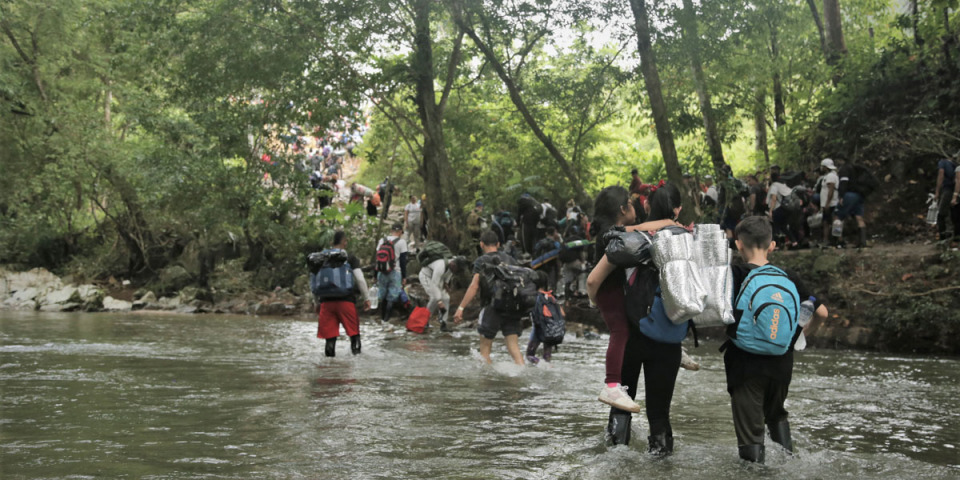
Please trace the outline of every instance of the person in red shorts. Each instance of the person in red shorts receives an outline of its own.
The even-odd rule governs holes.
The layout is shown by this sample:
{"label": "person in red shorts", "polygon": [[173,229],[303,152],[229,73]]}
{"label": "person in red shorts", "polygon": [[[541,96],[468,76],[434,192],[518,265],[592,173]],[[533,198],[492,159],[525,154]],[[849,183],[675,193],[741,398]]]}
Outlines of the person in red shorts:
{"label": "person in red shorts", "polygon": [[[354,355],[361,353],[361,347],[358,316],[356,306],[358,289],[363,302],[364,313],[370,310],[370,301],[368,297],[368,289],[361,269],[359,260],[353,254],[348,254],[347,260],[355,280],[354,284],[356,287],[353,292],[346,296],[339,298],[327,298],[321,301],[318,310],[318,330],[317,337],[326,340],[325,353],[326,357],[334,357],[337,338],[342,324],[351,342],[351,350]],[[337,231],[334,236],[332,248],[346,250],[347,240],[345,232]]]}

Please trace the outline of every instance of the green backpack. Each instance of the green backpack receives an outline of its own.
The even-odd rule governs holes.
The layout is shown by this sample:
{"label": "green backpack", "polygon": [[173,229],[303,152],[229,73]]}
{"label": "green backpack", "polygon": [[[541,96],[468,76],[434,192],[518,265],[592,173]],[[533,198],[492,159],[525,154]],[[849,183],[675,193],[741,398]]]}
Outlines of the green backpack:
{"label": "green backpack", "polygon": [[450,258],[452,257],[452,253],[448,247],[439,241],[427,241],[420,250],[417,255],[417,259],[421,266],[424,267],[437,260]]}

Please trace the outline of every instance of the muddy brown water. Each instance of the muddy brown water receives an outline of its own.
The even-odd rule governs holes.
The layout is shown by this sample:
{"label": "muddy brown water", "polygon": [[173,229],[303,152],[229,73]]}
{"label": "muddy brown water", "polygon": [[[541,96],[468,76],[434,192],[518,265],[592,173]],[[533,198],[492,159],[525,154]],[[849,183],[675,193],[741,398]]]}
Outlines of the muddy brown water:
{"label": "muddy brown water", "polygon": [[739,462],[717,342],[689,349],[704,367],[698,372],[680,371],[673,407],[676,453],[660,460],[645,454],[645,420],[637,417],[632,446],[607,448],[602,434],[608,410],[594,399],[601,383],[606,340],[567,339],[549,368],[512,366],[498,339],[493,367],[482,366],[476,353],[477,335],[470,331],[419,336],[369,323],[363,324],[363,354],[354,358],[344,337],[335,359],[324,359],[313,321],[254,317],[103,314],[0,313],[0,478],[320,478],[324,479],[405,478],[603,479],[612,478],[960,478],[960,363],[959,359],[813,349],[799,354],[788,404],[798,453],[790,458],[769,446],[766,466],[746,465]]}

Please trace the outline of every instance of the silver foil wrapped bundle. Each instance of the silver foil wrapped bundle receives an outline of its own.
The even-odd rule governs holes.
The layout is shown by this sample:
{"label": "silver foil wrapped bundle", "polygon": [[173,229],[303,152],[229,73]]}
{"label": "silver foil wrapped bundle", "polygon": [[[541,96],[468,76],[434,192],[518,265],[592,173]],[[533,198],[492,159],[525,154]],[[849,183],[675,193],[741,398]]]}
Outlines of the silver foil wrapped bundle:
{"label": "silver foil wrapped bundle", "polygon": [[673,235],[671,230],[664,229],[655,234],[652,250],[653,261],[660,271],[660,285],[663,302],[668,318],[676,324],[684,322],[700,314],[705,308],[707,293],[701,281],[699,266],[695,263],[697,255],[693,236],[685,233]]}
{"label": "silver foil wrapped bundle", "polygon": [[707,298],[703,312],[693,318],[699,326],[720,326],[734,323],[733,309],[732,305],[733,287],[732,271],[730,267],[731,254],[725,234],[718,227],[714,230],[703,228],[695,240],[696,260],[700,270],[700,277],[703,285],[707,292]]}

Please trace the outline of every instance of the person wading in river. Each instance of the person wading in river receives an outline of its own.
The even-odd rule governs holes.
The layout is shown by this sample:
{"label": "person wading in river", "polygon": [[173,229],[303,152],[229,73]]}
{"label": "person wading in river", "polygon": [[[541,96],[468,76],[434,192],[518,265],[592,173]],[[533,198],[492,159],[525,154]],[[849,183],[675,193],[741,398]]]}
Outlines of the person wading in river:
{"label": "person wading in river", "polygon": [[[613,226],[632,223],[635,213],[626,191],[621,187],[608,187],[600,192],[595,203],[597,222],[601,224],[598,230],[597,264],[586,280],[589,297],[596,302],[602,316],[610,331],[610,338],[607,351],[605,384],[597,400],[612,406],[607,428],[608,440],[617,445],[630,443],[631,412],[640,412],[644,408],[633,401],[638,392],[639,375],[642,369],[644,376],[644,400],[646,413],[650,428],[649,451],[659,455],[670,454],[674,448],[669,413],[678,370],[681,365],[682,352],[680,343],[686,335],[687,323],[675,326],[667,320],[667,331],[677,330],[677,338],[660,338],[653,332],[629,327],[625,290],[627,286],[626,269],[609,262],[605,254],[607,243],[602,232]],[[626,229],[648,231],[676,225],[675,221],[681,209],[680,189],[671,184],[664,184],[650,196],[650,215],[647,222]],[[653,282],[644,282],[651,289],[657,289],[656,274],[653,270]],[[639,323],[641,328],[650,322]]]}
{"label": "person wading in river", "polygon": [[[740,458],[759,463],[764,462],[764,424],[769,431],[771,439],[788,451],[793,451],[787,412],[784,406],[792,376],[793,362],[793,347],[803,329],[798,327],[790,340],[786,353],[781,355],[768,355],[749,352],[742,342],[738,345],[736,338],[745,331],[740,327],[745,311],[738,309],[737,298],[734,299],[736,323],[727,327],[728,340],[723,344],[725,370]],[[745,263],[732,265],[734,294],[738,297],[742,286],[752,270],[769,265],[767,256],[776,248],[772,238],[772,229],[768,220],[761,216],[752,216],[743,220],[736,228],[736,245]],[[796,276],[786,272],[789,283],[793,283],[799,298],[790,302],[799,302],[809,298],[809,292]],[[829,315],[826,307],[817,301],[814,316],[822,321]],[[770,281],[757,278],[747,283],[763,285]],[[753,324],[757,323],[762,306],[754,311]],[[756,289],[753,297],[764,291],[779,291],[768,286],[771,290]],[[770,338],[774,338],[778,330],[771,328]],[[783,276],[779,271],[773,271],[769,276]]]}
{"label": "person wading in river", "polygon": [[[514,362],[519,365],[524,365],[524,360],[518,344],[518,339],[522,329],[521,316],[498,311],[492,307],[492,299],[485,298],[487,305],[481,310],[478,325],[478,331],[481,335],[480,344],[480,354],[486,363],[492,363],[490,356],[493,340],[498,332],[502,332],[506,346]],[[486,230],[481,234],[480,245],[484,253],[475,260],[473,267],[473,278],[454,316],[454,322],[458,324],[463,320],[464,308],[469,305],[480,290],[481,276],[484,266],[488,264],[493,265],[499,264],[516,265],[516,261],[511,256],[499,251],[500,244],[498,235],[493,230]]]}
{"label": "person wading in river", "polygon": [[[356,308],[357,291],[363,299],[363,308],[365,312],[370,310],[370,303],[367,286],[361,269],[359,260],[353,255],[347,254],[346,262],[355,280],[353,293],[340,297],[328,297],[321,300],[318,312],[318,330],[317,337],[325,340],[325,356],[330,357],[335,357],[335,348],[341,323],[351,341],[351,348],[353,355],[361,353],[361,347],[358,316]],[[346,253],[347,239],[345,232],[337,231],[334,236],[332,249],[327,251],[339,250]]]}

